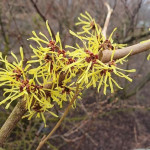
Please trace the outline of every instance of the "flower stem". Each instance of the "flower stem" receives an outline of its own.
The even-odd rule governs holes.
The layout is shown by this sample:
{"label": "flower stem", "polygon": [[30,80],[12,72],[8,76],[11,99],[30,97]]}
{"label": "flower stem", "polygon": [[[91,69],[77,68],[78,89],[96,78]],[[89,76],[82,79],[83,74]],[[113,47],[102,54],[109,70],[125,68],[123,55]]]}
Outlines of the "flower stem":
{"label": "flower stem", "polygon": [[38,146],[36,150],[40,150],[41,148],[45,143],[53,134],[58,128],[61,124],[63,120],[64,120],[68,113],[71,108],[72,104],[74,103],[77,98],[80,91],[79,90],[79,85],[77,85],[75,94],[71,101],[70,102],[67,108],[66,108],[64,113],[60,119],[51,131],[47,136],[41,139],[41,141]]}

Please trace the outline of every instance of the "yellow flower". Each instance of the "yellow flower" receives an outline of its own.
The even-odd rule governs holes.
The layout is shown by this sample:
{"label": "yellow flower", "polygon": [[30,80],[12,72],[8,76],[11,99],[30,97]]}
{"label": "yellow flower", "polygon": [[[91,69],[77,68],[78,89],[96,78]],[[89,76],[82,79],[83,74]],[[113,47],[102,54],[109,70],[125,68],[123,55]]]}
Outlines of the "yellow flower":
{"label": "yellow flower", "polygon": [[[55,89],[58,91],[59,91],[59,96],[58,97],[60,98],[56,99],[54,97],[54,102],[55,100],[60,107],[61,109],[63,105],[63,102],[67,101],[71,101],[73,97],[76,90],[76,85],[73,81],[70,85],[63,84]],[[79,89],[81,90],[82,88],[80,85]],[[79,99],[82,99],[80,98],[82,97],[78,96]],[[74,106],[76,104],[74,101]],[[81,95],[81,93],[78,94]]]}
{"label": "yellow flower", "polygon": [[[37,85],[33,78],[30,76],[31,77],[29,80],[29,76],[28,72],[30,71],[29,68],[32,65],[30,64],[29,64],[24,67],[23,63],[24,61],[23,50],[21,47],[20,50],[21,60],[19,61],[16,55],[12,52],[11,53],[11,54],[15,60],[11,63],[8,62],[7,57],[3,58],[1,52],[0,55],[0,62],[4,63],[6,69],[0,68],[0,86],[5,86],[4,91],[4,96],[7,95],[7,96],[4,100],[0,101],[0,105],[6,103],[7,101],[6,109],[8,109],[11,103],[19,98],[24,98],[22,99],[26,101],[26,109],[28,110],[28,114],[25,116],[23,117],[28,117],[28,119],[31,119],[32,116],[35,115],[38,117],[41,116],[44,122],[46,123],[44,115],[44,112],[50,112],[52,115],[57,116],[52,112],[48,110],[54,106],[52,103],[52,99],[49,93],[48,92],[49,89],[44,88],[42,84]],[[51,89],[51,93],[53,92]]]}
{"label": "yellow flower", "polygon": [[1,54],[0,57],[0,62],[4,63],[6,69],[0,68],[0,82],[1,82],[0,86],[6,85],[4,86],[9,87],[4,89],[5,93],[4,94],[5,96],[8,92],[9,94],[9,96],[8,96],[3,100],[0,102],[0,105],[10,100],[11,101],[7,104],[6,108],[8,108],[11,102],[20,97],[24,95],[25,94],[21,91],[20,90],[20,86],[23,84],[20,82],[27,79],[27,73],[30,66],[30,64],[28,64],[24,69],[23,63],[24,59],[23,52],[22,48],[20,48],[21,61],[19,61],[15,54],[12,51],[11,54],[14,58],[16,60],[11,63],[8,62],[7,57],[4,58],[4,60]]}
{"label": "yellow flower", "polygon": [[79,32],[76,33],[78,34],[80,34],[78,35],[86,33],[91,35],[91,31],[94,35],[94,33],[98,32],[98,31],[100,28],[98,24],[96,24],[95,19],[92,18],[90,14],[89,14],[86,10],[85,15],[81,13],[80,12],[81,19],[79,16],[78,18],[79,22],[78,22],[74,25],[82,25],[82,27],[83,31]]}
{"label": "yellow flower", "polygon": [[[40,31],[40,35],[41,35],[46,39],[41,39],[41,38],[37,36],[37,35],[34,30],[33,33],[35,37],[31,37],[30,39],[36,41],[40,46],[41,47],[34,48],[34,47],[30,45],[30,46],[33,51],[35,55],[32,56],[33,60],[28,61],[28,63],[39,63],[39,66],[31,70],[30,71],[29,73],[34,75],[34,77],[37,81],[40,85],[40,83],[44,83],[45,84],[48,80],[53,79],[54,83],[57,84],[58,84],[59,80],[59,77],[61,73],[61,69],[65,67],[67,64],[69,58],[67,56],[67,52],[63,49],[60,37],[58,32],[56,35],[56,41],[53,40],[50,28],[48,24],[48,21],[46,21],[46,26],[51,38],[50,40],[42,33]],[[42,46],[42,42],[46,44],[46,46]]]}
{"label": "yellow flower", "polygon": [[[38,118],[40,118],[41,117],[44,122],[46,128],[46,120],[44,114],[46,112],[48,112],[55,117],[58,117],[56,114],[49,110],[49,108],[50,110],[53,106],[50,101],[46,101],[45,103],[39,103],[36,101],[32,106],[30,112],[29,110],[28,114],[23,116],[23,118],[26,118],[27,117],[29,121],[33,116],[37,115],[35,116]],[[43,96],[42,100],[44,98]]]}

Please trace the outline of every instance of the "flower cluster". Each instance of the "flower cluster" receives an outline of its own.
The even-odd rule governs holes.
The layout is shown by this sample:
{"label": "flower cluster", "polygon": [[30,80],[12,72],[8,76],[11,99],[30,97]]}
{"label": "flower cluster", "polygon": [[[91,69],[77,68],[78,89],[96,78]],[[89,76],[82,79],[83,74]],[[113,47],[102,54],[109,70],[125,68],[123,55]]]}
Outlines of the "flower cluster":
{"label": "flower cluster", "polygon": [[[16,55],[12,52],[11,53],[15,60],[11,63],[8,61],[7,57],[3,58],[1,53],[0,56],[0,62],[4,63],[6,69],[0,68],[0,82],[1,82],[0,86],[6,85],[5,86],[4,91],[5,91],[3,95],[6,96],[7,94],[7,97],[3,100],[0,103],[0,105],[6,102],[8,102],[6,106],[6,109],[8,109],[11,103],[15,100],[19,98],[24,98],[22,99],[26,101],[26,109],[28,110],[29,114],[30,115],[26,115],[30,118],[29,119],[35,114],[37,114],[37,117],[41,117],[39,116],[41,115],[45,123],[45,121],[43,113],[44,112],[53,107],[53,104],[51,104],[51,100],[50,97],[46,97],[46,93],[47,89],[42,86],[44,85],[40,84],[37,84],[34,78],[29,78],[29,72],[31,65],[32,64],[29,64],[25,65],[24,60],[23,50],[21,47],[20,50],[21,60],[19,61]],[[51,114],[56,116],[53,112],[49,111]]]}
{"label": "flower cluster", "polygon": [[34,53],[35,54],[31,57],[35,59],[27,62],[31,64],[38,63],[38,67],[34,67],[36,68],[30,70],[29,73],[34,76],[35,80],[40,84],[43,84],[44,87],[48,85],[50,85],[49,89],[51,97],[55,103],[56,102],[60,107],[62,107],[63,101],[67,101],[68,98],[70,101],[76,88],[76,86],[75,82],[72,82],[72,76],[76,76],[76,72],[72,71],[71,72],[71,68],[68,70],[64,72],[63,69],[64,68],[69,65],[76,61],[75,60],[74,58],[69,56],[69,52],[68,52],[64,49],[63,49],[61,41],[59,35],[59,33],[57,33],[55,38],[56,40],[52,37],[51,31],[48,24],[47,20],[46,25],[48,32],[49,30],[50,40],[42,33],[38,33],[44,38],[39,37],[34,31],[32,32],[34,36],[29,39],[34,41],[38,43],[39,47],[34,48],[34,47],[30,45]]}
{"label": "flower cluster", "polygon": [[[58,32],[55,37],[52,37],[52,33],[47,20],[46,22],[46,26],[49,33],[50,37],[48,37],[41,32],[38,34],[34,31],[32,32],[34,36],[28,39],[32,40],[37,43],[37,47],[30,46],[34,54],[31,56],[33,60],[29,60],[26,64],[24,61],[24,57],[22,47],[20,50],[21,60],[19,61],[15,54],[11,53],[15,60],[13,63],[8,62],[7,57],[3,58],[1,53],[0,58],[0,62],[5,63],[5,69],[0,68],[0,86],[5,86],[4,92],[5,90],[4,96],[8,96],[0,102],[0,105],[7,102],[6,109],[15,99],[21,98],[26,101],[26,109],[28,110],[28,114],[24,116],[30,119],[35,115],[38,117],[42,117],[43,121],[46,122],[44,115],[44,112],[49,112],[53,115],[56,116],[51,110],[54,105],[58,105],[61,109],[63,107],[63,103],[67,101],[72,99],[76,90],[77,84],[80,90],[91,87],[97,87],[98,93],[102,88],[105,95],[109,87],[112,94],[114,91],[114,85],[121,89],[122,89],[115,80],[113,76],[117,76],[132,81],[132,79],[127,75],[122,72],[134,72],[134,69],[130,70],[125,70],[118,67],[118,63],[123,63],[129,54],[121,59],[115,60],[113,59],[114,55],[116,49],[124,47],[126,45],[115,43],[112,38],[113,33],[116,29],[112,33],[107,39],[102,33],[101,28],[90,15],[90,14],[86,12],[85,15],[83,14],[77,19],[80,21],[75,24],[78,25],[82,25],[82,31],[75,33],[71,30],[70,33],[80,39],[83,45],[76,44],[76,47],[66,45],[64,50],[61,42],[60,37]],[[109,49],[112,53],[111,60],[106,63],[102,62],[102,52]],[[74,51],[65,50],[70,48]],[[78,97],[80,99],[81,92]]]}
{"label": "flower cluster", "polygon": [[[123,72],[135,72],[135,69],[130,70],[126,70],[119,68],[117,64],[119,63],[123,63],[129,54],[126,56],[122,58],[117,60],[113,60],[114,54],[116,49],[124,47],[126,45],[114,43],[112,36],[114,32],[116,29],[112,32],[108,39],[107,38],[103,36],[101,29],[92,17],[86,12],[86,15],[80,14],[83,19],[79,18],[78,17],[79,21],[76,25],[82,25],[82,27],[83,31],[75,33],[71,30],[70,33],[78,38],[82,41],[83,45],[82,47],[77,44],[76,43],[77,47],[67,46],[65,47],[74,49],[74,51],[69,53],[69,56],[73,57],[77,61],[65,67],[63,70],[67,70],[70,68],[74,67],[74,71],[76,69],[79,73],[77,81],[78,84],[79,82],[82,86],[85,85],[88,89],[90,86],[97,87],[98,91],[98,93],[102,86],[103,86],[103,93],[106,94],[108,86],[113,94],[114,90],[113,84],[117,86],[118,88],[122,89],[113,78],[112,76],[113,74],[118,76],[119,77],[124,78],[130,81],[131,83],[132,79],[129,76],[124,74]],[[111,59],[109,62],[105,63],[102,62],[101,55],[104,50],[108,50],[112,51],[112,54]]]}

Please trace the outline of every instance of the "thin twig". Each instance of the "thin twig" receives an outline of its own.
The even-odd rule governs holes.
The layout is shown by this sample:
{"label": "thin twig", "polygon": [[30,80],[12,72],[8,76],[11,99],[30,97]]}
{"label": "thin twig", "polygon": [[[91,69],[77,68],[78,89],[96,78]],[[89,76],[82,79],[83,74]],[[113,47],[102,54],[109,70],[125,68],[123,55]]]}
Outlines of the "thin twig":
{"label": "thin twig", "polygon": [[143,79],[141,82],[140,81],[136,88],[134,88],[134,90],[130,92],[130,93],[125,96],[125,98],[128,98],[134,95],[135,94],[147,84],[150,80],[150,71]]}
{"label": "thin twig", "polygon": [[125,44],[131,43],[136,40],[141,39],[141,38],[146,37],[150,35],[150,31],[146,31],[148,32],[144,32],[138,35],[134,35],[130,36],[125,39],[120,41],[120,43],[124,43]]}
{"label": "thin twig", "polygon": [[9,40],[7,35],[6,34],[6,30],[5,32],[4,25],[2,19],[2,14],[1,16],[2,12],[0,8],[0,20],[1,32],[2,34],[1,35],[3,36],[5,44],[5,48],[3,53],[3,57],[4,57],[8,54],[9,48]]}
{"label": "thin twig", "polygon": [[[22,48],[26,49],[26,52],[28,50],[29,52],[28,48],[25,43],[23,39],[22,34],[17,23],[14,13],[13,13],[11,5],[9,0],[6,0],[9,10],[9,13],[12,18],[13,21],[16,29],[17,35],[17,39],[21,47],[24,47]],[[24,56],[25,58],[25,55]]]}
{"label": "thin twig", "polygon": [[[35,1],[34,3],[34,0],[30,0],[32,4],[36,11],[37,12],[44,22],[46,22],[47,19],[46,18],[41,12],[37,6]],[[49,24],[52,34],[52,35],[55,40],[55,35],[53,30],[52,29],[50,25]]]}
{"label": "thin twig", "polygon": [[41,148],[45,143],[53,134],[61,124],[63,120],[64,120],[72,106],[74,102],[78,96],[79,92],[80,92],[79,89],[79,85],[77,85],[76,90],[76,92],[74,96],[70,102],[64,113],[60,119],[49,134],[47,134],[49,135],[43,138],[42,139],[38,146],[36,150],[40,150]]}
{"label": "thin twig", "polygon": [[113,11],[113,10],[108,3],[104,2],[106,3],[104,3],[108,10],[107,16],[105,22],[102,32],[102,33],[106,39],[107,34],[107,30],[109,23],[111,15]]}
{"label": "thin twig", "polygon": [[74,126],[71,130],[64,134],[64,138],[65,137],[71,136],[71,135],[76,133],[77,132],[86,125],[89,121],[90,120],[83,120],[83,121],[76,125],[76,127],[74,124]]}

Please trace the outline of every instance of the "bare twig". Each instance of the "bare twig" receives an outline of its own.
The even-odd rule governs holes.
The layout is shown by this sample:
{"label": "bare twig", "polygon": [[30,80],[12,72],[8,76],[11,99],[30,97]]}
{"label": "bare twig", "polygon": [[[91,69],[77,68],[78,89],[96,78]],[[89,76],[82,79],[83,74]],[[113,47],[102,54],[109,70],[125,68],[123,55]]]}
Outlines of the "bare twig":
{"label": "bare twig", "polygon": [[144,32],[138,35],[135,35],[127,37],[127,38],[120,42],[123,43],[127,43],[125,44],[133,42],[135,40],[142,39],[140,38],[146,37],[150,35],[150,31],[146,32]]}
{"label": "bare twig", "polygon": [[128,98],[132,96],[138,92],[136,91],[139,91],[142,87],[146,86],[144,85],[150,81],[150,71],[137,86],[136,88],[127,95],[124,97]]}
{"label": "bare twig", "polygon": [[60,119],[52,130],[49,134],[49,135],[42,138],[41,141],[38,146],[36,150],[40,150],[41,148],[45,143],[53,134],[61,124],[64,119],[67,115],[73,104],[76,99],[77,98],[80,91],[79,90],[79,85],[77,85],[75,94],[74,95],[67,108],[66,108],[64,113]]}
{"label": "bare twig", "polygon": [[[128,35],[131,31],[131,34],[134,34],[135,25],[137,24],[135,24],[137,21],[137,17],[140,9],[142,5],[143,0],[138,1],[134,7],[134,9],[132,6],[132,10],[131,8],[130,10],[127,4],[127,1],[125,0],[121,0],[121,1],[123,4],[126,14],[128,17],[130,21],[129,23],[129,27],[127,29],[126,35]],[[134,3],[134,1],[131,2]]]}
{"label": "bare twig", "polygon": [[108,10],[107,16],[105,22],[102,32],[105,38],[107,35],[107,30],[109,23],[111,15],[113,11],[113,10],[108,3],[104,2],[106,3],[104,3]]}
{"label": "bare twig", "polygon": [[[39,14],[40,17],[43,19],[44,22],[46,22],[47,19],[46,18],[41,12],[38,7],[37,7],[36,2],[34,2],[34,0],[30,0],[37,13]],[[51,28],[52,35],[55,40],[55,35],[54,32],[51,27],[50,27]],[[49,26],[50,26],[50,25]]]}
{"label": "bare twig", "polygon": [[4,24],[3,23],[1,13],[2,15],[1,8],[0,10],[0,20],[1,32],[2,34],[1,35],[3,36],[5,44],[5,48],[3,53],[3,57],[4,57],[8,54],[9,48],[9,41],[8,36],[7,36],[4,28]]}
{"label": "bare twig", "polygon": [[82,136],[70,139],[71,138],[68,139],[63,136],[60,137],[64,140],[64,141],[69,143],[70,142],[75,142],[81,140],[83,138],[83,134]]}
{"label": "bare twig", "polygon": [[75,126],[68,132],[64,134],[64,137],[66,137],[70,136],[75,133],[77,132],[86,125],[89,121],[90,120],[83,120],[81,123],[76,125],[77,126],[73,125]]}
{"label": "bare twig", "polygon": [[30,0],[37,13],[38,13],[45,23],[47,19],[46,18],[41,12],[37,6],[35,1],[34,3],[34,0]]}

